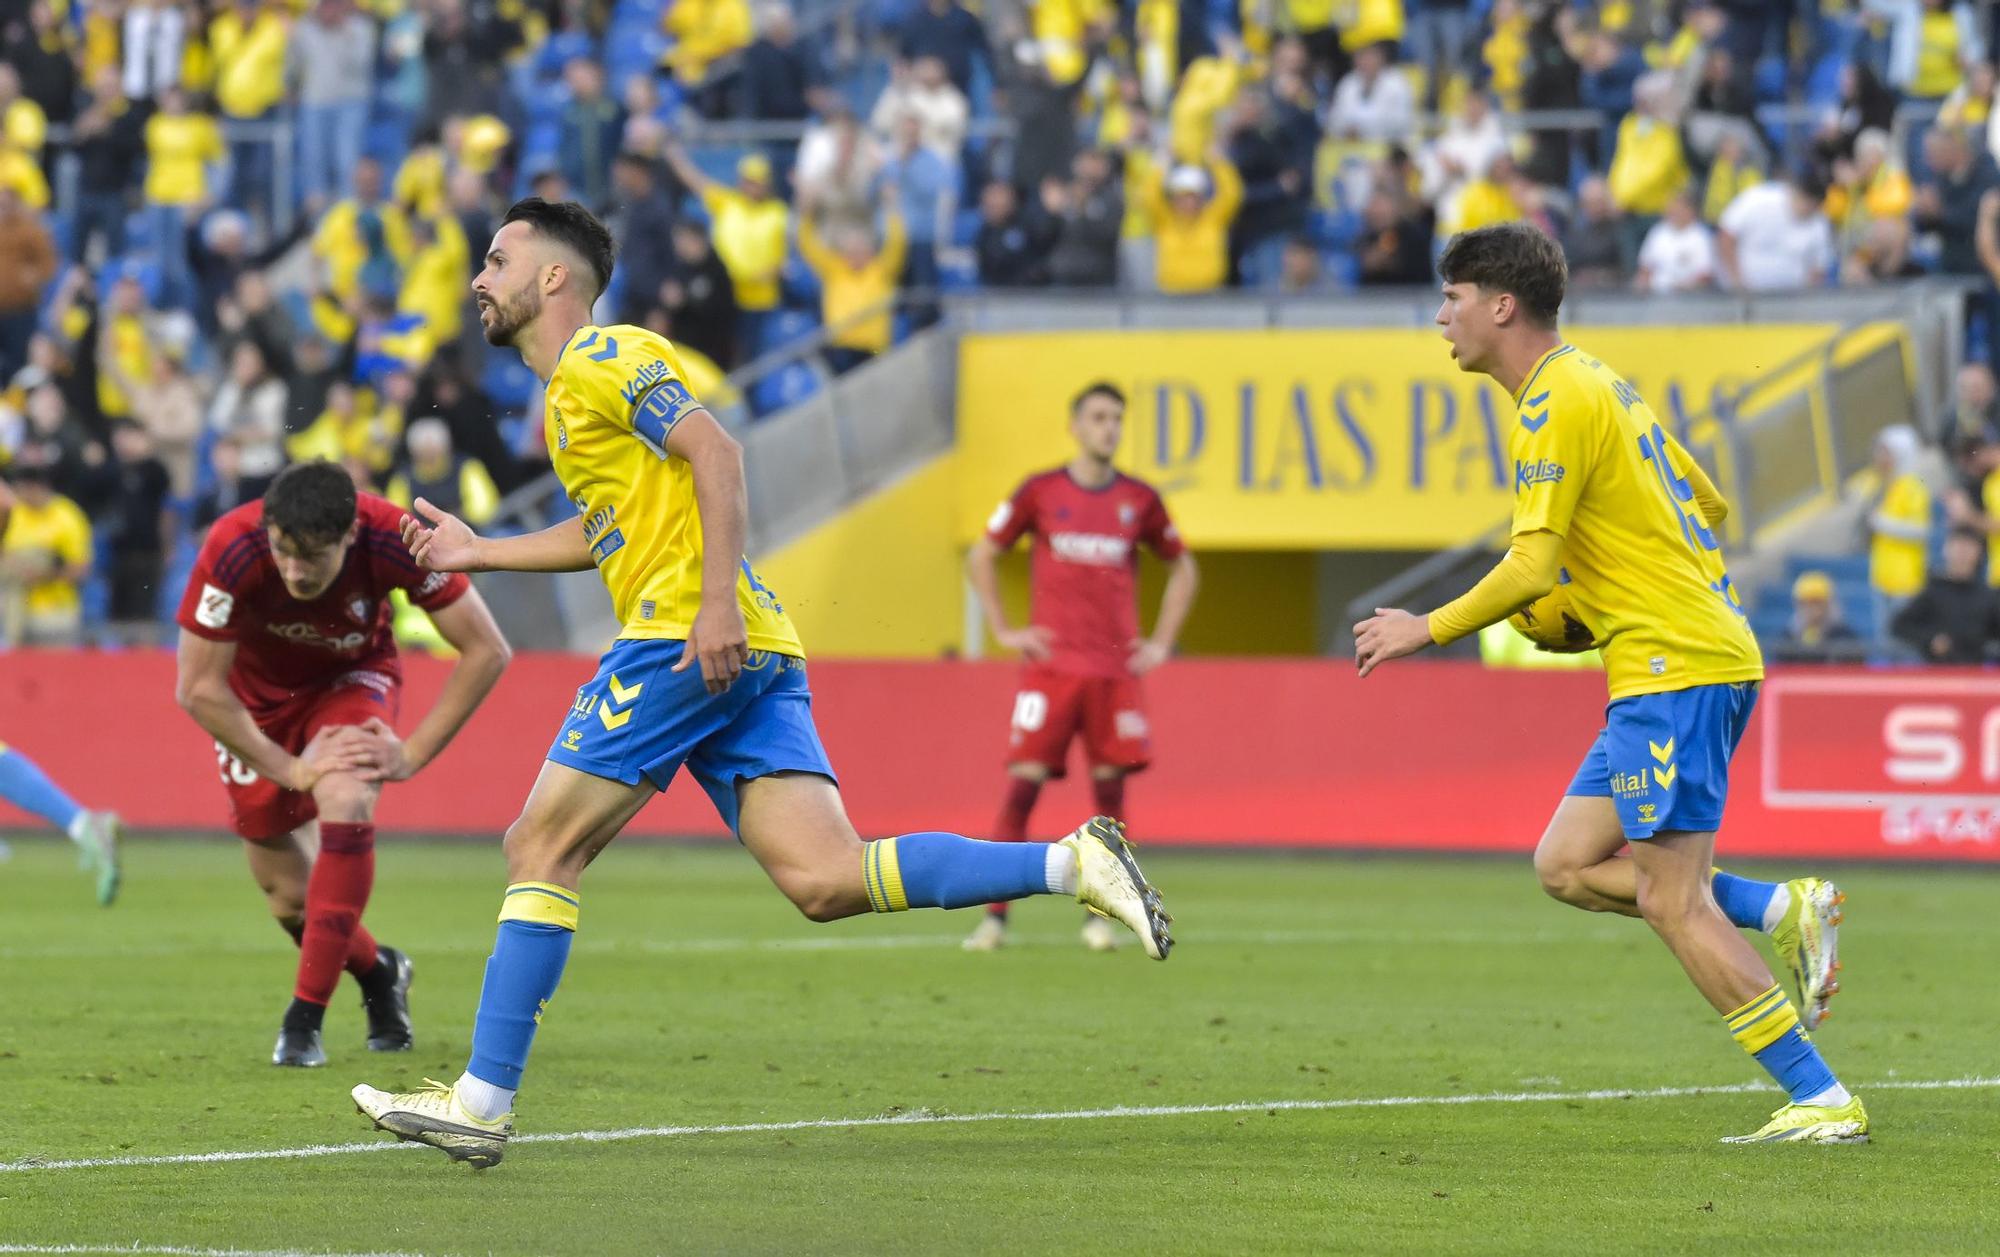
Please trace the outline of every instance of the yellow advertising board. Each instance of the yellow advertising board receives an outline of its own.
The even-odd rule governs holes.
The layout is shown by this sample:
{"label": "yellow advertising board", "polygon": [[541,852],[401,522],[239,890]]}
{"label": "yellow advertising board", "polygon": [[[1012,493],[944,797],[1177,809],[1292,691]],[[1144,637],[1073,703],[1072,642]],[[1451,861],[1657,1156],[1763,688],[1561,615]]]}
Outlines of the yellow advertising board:
{"label": "yellow advertising board", "polygon": [[[957,540],[969,543],[994,508],[1026,475],[1062,463],[1072,451],[1065,424],[1069,399],[1091,381],[1110,380],[1130,398],[1120,465],[1162,489],[1182,531],[1197,547],[1247,549],[1431,549],[1472,540],[1508,519],[1514,490],[1507,446],[1515,408],[1500,388],[1484,377],[1459,373],[1434,330],[1119,331],[967,335],[960,351]],[[1832,323],[1746,326],[1576,328],[1572,342],[1620,371],[1669,425],[1682,430],[1754,380],[1830,339],[1839,329]]]}

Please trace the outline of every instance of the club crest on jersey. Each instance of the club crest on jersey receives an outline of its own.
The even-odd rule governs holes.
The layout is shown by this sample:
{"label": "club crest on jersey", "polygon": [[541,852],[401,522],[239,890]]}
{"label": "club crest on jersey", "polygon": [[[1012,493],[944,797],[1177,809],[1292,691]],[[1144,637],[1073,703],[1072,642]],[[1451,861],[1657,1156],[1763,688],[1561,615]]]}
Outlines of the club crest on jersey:
{"label": "club crest on jersey", "polygon": [[350,618],[359,624],[367,624],[372,619],[373,607],[369,600],[357,594],[348,603],[346,608]]}
{"label": "club crest on jersey", "polygon": [[1131,527],[1136,521],[1136,509],[1131,503],[1121,503],[1118,507],[1118,517],[1121,527]]}

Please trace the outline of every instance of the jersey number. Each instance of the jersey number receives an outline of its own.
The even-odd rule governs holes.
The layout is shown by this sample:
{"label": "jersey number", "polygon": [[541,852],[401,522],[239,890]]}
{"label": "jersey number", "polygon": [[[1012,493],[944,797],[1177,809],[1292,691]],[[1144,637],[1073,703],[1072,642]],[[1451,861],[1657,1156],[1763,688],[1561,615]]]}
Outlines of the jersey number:
{"label": "jersey number", "polygon": [[242,786],[248,786],[259,780],[258,774],[225,746],[217,741],[216,746],[219,770],[225,783],[232,783]]}
{"label": "jersey number", "polygon": [[1044,693],[1033,691],[1024,691],[1017,694],[1012,719],[1013,728],[1025,732],[1034,732],[1043,727],[1048,714],[1048,700]]}
{"label": "jersey number", "polygon": [[[1676,517],[1688,545],[1698,553],[1720,551],[1719,543],[1714,533],[1701,520],[1693,489],[1689,481],[1674,470],[1666,451],[1665,436],[1658,422],[1638,438],[1643,458],[1650,463]],[[1734,610],[1742,614],[1742,605],[1725,570],[1719,579],[1709,586]]]}

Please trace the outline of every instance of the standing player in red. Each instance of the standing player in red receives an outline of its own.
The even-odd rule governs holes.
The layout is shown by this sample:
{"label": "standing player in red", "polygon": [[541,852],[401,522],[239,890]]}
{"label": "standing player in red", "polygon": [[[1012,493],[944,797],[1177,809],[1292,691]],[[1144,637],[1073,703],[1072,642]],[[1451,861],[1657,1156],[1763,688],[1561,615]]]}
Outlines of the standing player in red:
{"label": "standing player in red", "polygon": [[[1008,789],[994,834],[995,840],[1022,842],[1043,782],[1065,775],[1068,745],[1080,735],[1091,765],[1094,810],[1124,820],[1124,777],[1149,765],[1150,743],[1139,678],[1168,660],[1195,598],[1199,573],[1155,488],[1114,468],[1126,405],[1121,390],[1101,381],[1085,388],[1071,403],[1070,430],[1078,451],[1066,465],[1029,477],[995,512],[969,556],[968,573],[995,641],[1020,653],[1026,664],[1013,710]],[[1017,629],[1009,624],[998,593],[997,557],[1026,533],[1033,533],[1031,624]],[[1138,548],[1143,544],[1172,565],[1152,636],[1140,636],[1136,603]],[[964,945],[968,950],[993,951],[1006,940],[1007,904],[994,904]],[[1108,921],[1090,915],[1083,926],[1084,943],[1094,950],[1113,950],[1117,941]]]}
{"label": "standing player in red", "polygon": [[[407,996],[413,969],[407,955],[377,943],[361,922],[374,879],[373,811],[382,782],[409,778],[442,751],[495,684],[509,659],[509,648],[480,596],[463,575],[428,571],[415,565],[400,541],[401,508],[372,495],[358,495],[345,470],[314,461],[286,468],[263,497],[221,516],[206,538],[180,607],[177,700],[215,741],[234,824],[273,916],[301,947],[295,989],[272,1056],[274,1065],[312,1067],[326,1063],[320,1040],[323,1015],[344,967],[362,987],[371,1051],[406,1051],[413,1041]],[[391,628],[390,593],[398,588],[426,612],[460,657],[436,702],[405,742],[392,729],[400,704],[401,668]]]}

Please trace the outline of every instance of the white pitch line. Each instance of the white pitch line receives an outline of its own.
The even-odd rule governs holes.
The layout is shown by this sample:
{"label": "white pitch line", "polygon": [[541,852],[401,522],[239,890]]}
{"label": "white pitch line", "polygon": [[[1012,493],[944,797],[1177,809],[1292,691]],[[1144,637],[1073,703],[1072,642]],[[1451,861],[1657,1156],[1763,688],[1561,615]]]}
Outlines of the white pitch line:
{"label": "white pitch line", "polygon": [[166,1257],[420,1257],[412,1253],[334,1253],[295,1249],[273,1250],[252,1250],[150,1245],[140,1243],[95,1245],[87,1244],[65,1244],[43,1245],[0,1243],[0,1254],[121,1254],[162,1255]]}
{"label": "white pitch line", "polygon": [[[1645,936],[1628,931],[1544,931],[1500,932],[1377,930],[1304,930],[1296,931],[1226,931],[1194,934],[1176,940],[1182,944],[1223,946],[1432,945],[1479,947],[1593,944]],[[678,939],[617,939],[584,937],[574,944],[573,952],[595,954],[839,953],[913,949],[953,950],[963,937],[962,933],[831,935],[770,939],[734,937]],[[197,942],[130,946],[68,946],[0,948],[0,960],[62,960],[201,955],[250,955],[276,951],[280,945],[275,939],[261,944]],[[1008,947],[1075,947],[1074,933],[1010,935]],[[414,949],[419,955],[485,954],[492,949],[489,941],[426,946]]]}
{"label": "white pitch line", "polygon": [[[782,1122],[646,1127],[520,1135],[512,1143],[592,1143],[708,1135],[778,1133],[905,1126],[1116,1119],[1288,1111],[1315,1111],[1677,1098],[1773,1091],[1767,1081],[1715,1085],[1557,1092],[1493,1092],[1453,1095],[1366,1097],[1331,1099],[1288,1099],[1192,1105],[1130,1106],[1036,1112],[938,1113],[923,1111],[877,1117],[809,1119]],[[379,1140],[278,1149],[229,1151],[167,1155],[0,1162],[0,1173],[224,1163],[292,1159],[415,1148],[421,1145]],[[1975,1076],[1938,1080],[1886,1080],[1860,1086],[1861,1091],[1899,1090],[1916,1091],[2000,1088],[2000,1077]]]}

